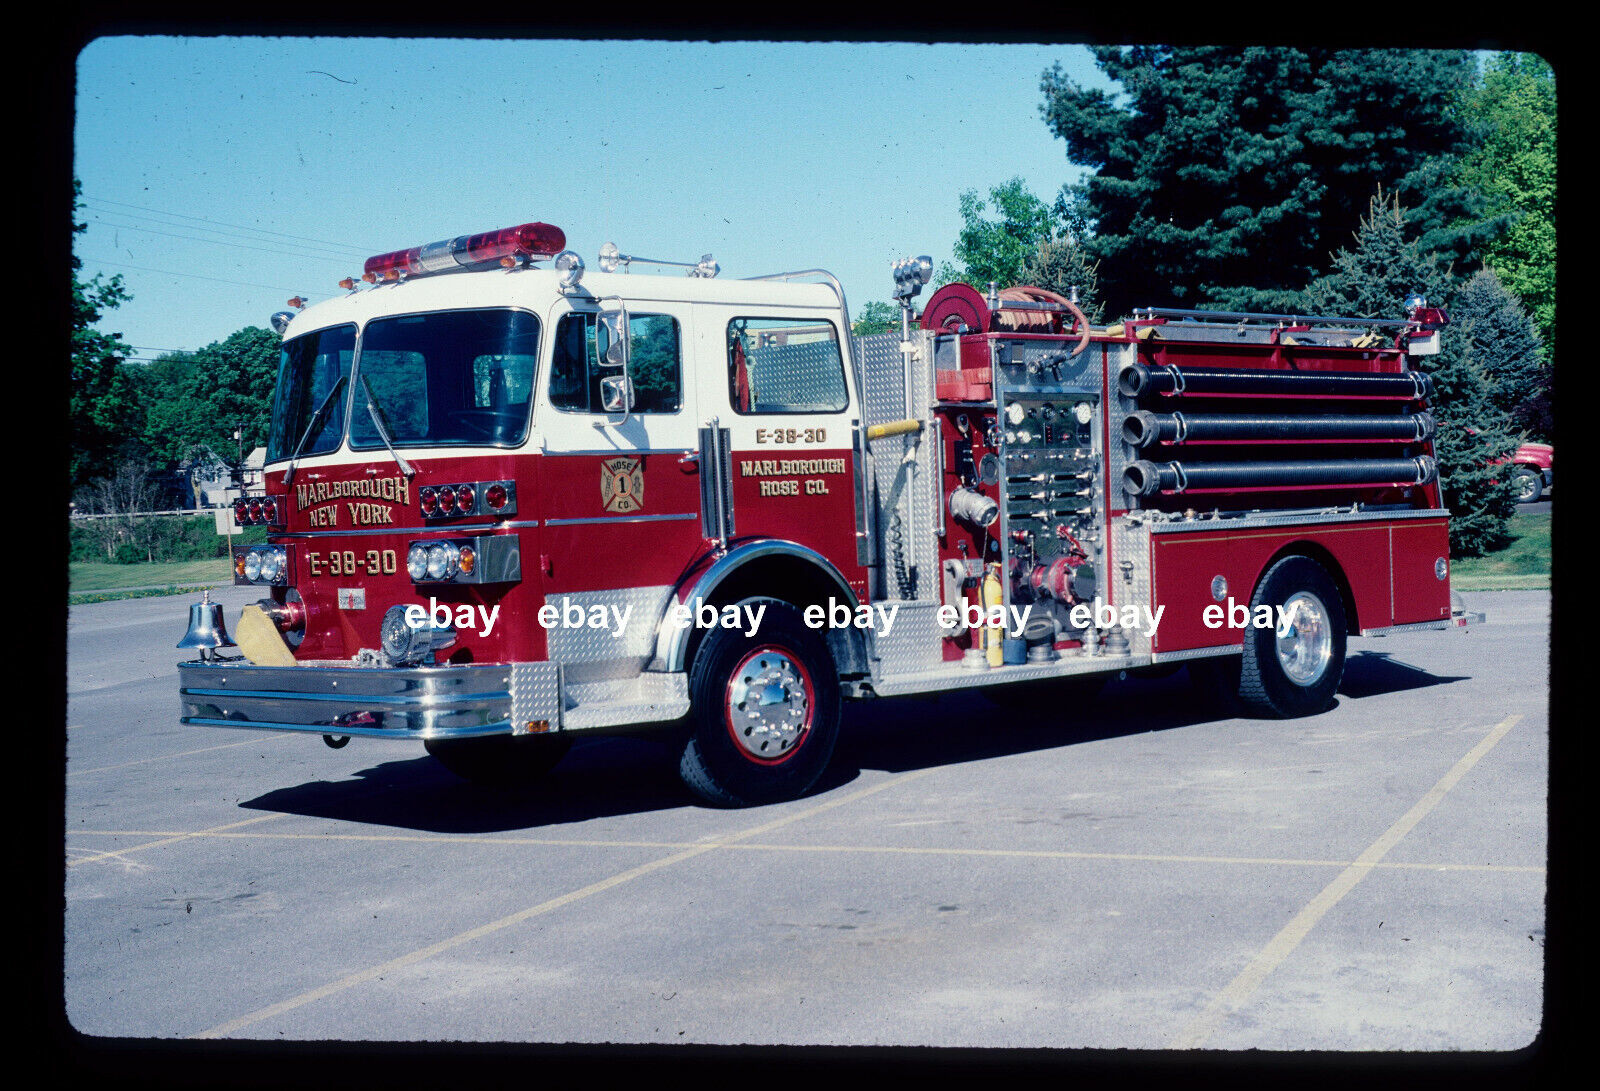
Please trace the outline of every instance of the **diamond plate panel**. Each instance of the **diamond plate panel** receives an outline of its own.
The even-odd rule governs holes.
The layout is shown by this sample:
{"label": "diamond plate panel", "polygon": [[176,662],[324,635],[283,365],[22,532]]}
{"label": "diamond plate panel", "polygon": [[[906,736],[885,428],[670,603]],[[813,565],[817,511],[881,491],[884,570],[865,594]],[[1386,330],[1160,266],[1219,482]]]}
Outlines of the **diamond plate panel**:
{"label": "diamond plate panel", "polygon": [[[1112,569],[1103,579],[1104,593],[1107,601],[1117,606],[1135,605],[1152,606],[1152,586],[1150,566],[1150,528],[1141,521],[1135,522],[1125,517],[1111,519]],[[1129,642],[1129,653],[1135,657],[1149,655],[1154,644],[1143,629],[1123,630]]]}
{"label": "diamond plate panel", "polygon": [[1084,352],[1032,374],[1027,365],[1053,358],[1077,342],[1069,339],[1061,341],[1004,341],[997,343],[996,353],[997,381],[1020,393],[1041,393],[1065,391],[1099,391],[1104,345],[1092,343]]}
{"label": "diamond plate panel", "polygon": [[[873,477],[880,514],[877,524],[884,539],[878,554],[884,561],[884,584],[892,596],[902,595],[893,571],[893,531],[890,525],[890,501],[897,477],[906,476],[895,505],[900,517],[899,538],[908,570],[913,570],[915,601],[932,601],[937,594],[937,540],[933,529],[937,524],[934,452],[931,437],[895,436],[870,443]],[[886,334],[857,339],[856,345],[863,372],[862,413],[865,426],[924,416],[934,397],[933,338],[924,331],[914,330],[912,336],[919,349],[908,374],[901,352],[899,334]],[[915,446],[913,461],[902,470],[907,454]]]}
{"label": "diamond plate panel", "polygon": [[900,352],[898,334],[881,334],[857,339],[855,345],[862,372],[863,389],[861,395],[863,421],[866,425],[885,423],[905,418],[906,392]]}
{"label": "diamond plate panel", "polygon": [[511,666],[510,690],[511,694],[511,718],[513,734],[528,734],[528,724],[533,721],[544,721],[555,727],[559,726],[562,713],[561,684],[561,668],[557,663],[516,663]]}
{"label": "diamond plate panel", "polygon": [[[567,593],[546,601],[561,610],[563,599],[584,610],[586,621],[595,607],[604,608],[607,625],[598,627],[581,624],[569,626],[559,622],[548,630],[548,654],[551,662],[563,665],[569,684],[608,678],[626,677],[641,671],[654,652],[657,628],[674,588],[664,585],[578,593]],[[615,611],[624,611],[628,621],[619,636],[615,631]]]}
{"label": "diamond plate panel", "polygon": [[940,642],[944,634],[936,620],[937,604],[912,602],[903,600],[889,600],[882,604],[885,608],[900,607],[892,631],[886,636],[880,633],[874,635],[874,653],[877,658],[876,675],[878,681],[889,681],[898,676],[925,672],[941,666]]}
{"label": "diamond plate panel", "polygon": [[837,411],[845,397],[845,387],[837,343],[825,341],[776,345],[766,343],[748,351],[747,364],[752,401],[757,404],[753,411],[762,411],[762,406],[783,406],[786,410],[813,409],[819,411]]}
{"label": "diamond plate panel", "polygon": [[564,691],[568,706],[563,717],[563,729],[573,731],[676,720],[688,712],[690,706],[686,673],[648,672],[626,681],[567,686]]}

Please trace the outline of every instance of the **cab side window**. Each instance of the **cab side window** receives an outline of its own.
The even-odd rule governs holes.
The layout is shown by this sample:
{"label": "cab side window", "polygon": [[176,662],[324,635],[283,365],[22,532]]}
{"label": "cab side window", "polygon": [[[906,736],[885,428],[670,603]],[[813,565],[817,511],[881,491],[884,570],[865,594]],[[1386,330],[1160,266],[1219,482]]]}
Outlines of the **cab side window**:
{"label": "cab side window", "polygon": [[[677,413],[682,406],[682,347],[679,321],[667,315],[629,314],[629,373],[634,389],[634,413]],[[557,325],[550,381],[550,399],[558,410],[592,413],[604,412],[600,389],[602,377],[620,377],[620,369],[600,369],[594,362],[595,314],[574,312],[563,317]]]}
{"label": "cab side window", "polygon": [[847,408],[848,399],[838,335],[832,323],[822,320],[746,318],[733,319],[728,326],[729,385],[731,404],[740,414],[838,412]]}

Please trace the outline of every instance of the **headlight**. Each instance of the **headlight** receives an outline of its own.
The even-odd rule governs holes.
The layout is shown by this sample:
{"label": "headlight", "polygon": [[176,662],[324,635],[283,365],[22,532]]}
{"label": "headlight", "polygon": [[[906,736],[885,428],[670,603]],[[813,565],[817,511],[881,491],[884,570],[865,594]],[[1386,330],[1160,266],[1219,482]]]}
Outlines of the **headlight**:
{"label": "headlight", "polygon": [[421,582],[428,574],[428,548],[422,543],[412,543],[408,551],[406,564],[409,576],[414,582]]}
{"label": "headlight", "polygon": [[260,580],[263,557],[263,551],[258,549],[251,549],[246,556],[244,564],[244,576],[253,583]]}
{"label": "headlight", "polygon": [[429,579],[438,580],[448,579],[454,576],[458,570],[459,549],[450,542],[439,542],[428,547],[426,573]]}
{"label": "headlight", "polygon": [[286,573],[287,565],[286,552],[283,547],[275,546],[263,551],[260,566],[260,578],[263,582],[274,583],[282,582]]}

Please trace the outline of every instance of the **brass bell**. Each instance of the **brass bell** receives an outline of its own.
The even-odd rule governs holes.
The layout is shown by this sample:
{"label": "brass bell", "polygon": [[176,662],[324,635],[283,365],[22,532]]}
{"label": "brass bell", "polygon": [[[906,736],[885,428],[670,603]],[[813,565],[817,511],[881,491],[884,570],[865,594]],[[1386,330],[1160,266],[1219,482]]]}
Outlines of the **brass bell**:
{"label": "brass bell", "polygon": [[200,648],[202,658],[206,658],[206,649],[237,646],[226,631],[222,604],[212,602],[206,589],[201,603],[191,604],[188,631],[176,647],[180,649],[187,648]]}

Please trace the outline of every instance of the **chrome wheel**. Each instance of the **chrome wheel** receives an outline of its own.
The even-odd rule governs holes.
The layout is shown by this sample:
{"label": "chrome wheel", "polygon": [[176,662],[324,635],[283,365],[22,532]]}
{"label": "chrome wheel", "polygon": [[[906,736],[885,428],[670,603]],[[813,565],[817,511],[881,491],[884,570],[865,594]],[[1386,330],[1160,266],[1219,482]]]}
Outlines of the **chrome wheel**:
{"label": "chrome wheel", "polygon": [[837,668],[822,635],[806,625],[801,610],[793,604],[769,598],[749,598],[734,605],[762,605],[767,611],[758,637],[748,637],[736,629],[712,628],[694,652],[689,674],[691,709],[678,768],[686,786],[704,801],[716,806],[748,806],[795,799],[813,787],[826,769],[837,741],[841,722],[841,689]]}
{"label": "chrome wheel", "polygon": [[762,646],[746,654],[734,668],[727,687],[725,719],[732,740],[749,759],[765,763],[781,762],[793,753],[812,723],[813,691],[810,677],[801,661],[787,650],[776,646]]}
{"label": "chrome wheel", "polygon": [[[1235,682],[1241,706],[1250,714],[1274,717],[1296,717],[1321,713],[1333,703],[1343,672],[1349,624],[1340,590],[1327,570],[1312,558],[1299,554],[1280,557],[1260,578],[1251,596],[1251,613],[1269,610],[1274,623],[1258,627],[1246,625],[1238,674],[1228,673]],[[1285,621],[1281,635],[1276,623]]]}
{"label": "chrome wheel", "polygon": [[1333,635],[1327,612],[1322,603],[1315,595],[1303,591],[1290,596],[1284,606],[1284,617],[1289,620],[1288,631],[1276,636],[1275,649],[1278,660],[1286,677],[1297,685],[1308,686],[1315,684],[1326,671],[1333,653]]}

